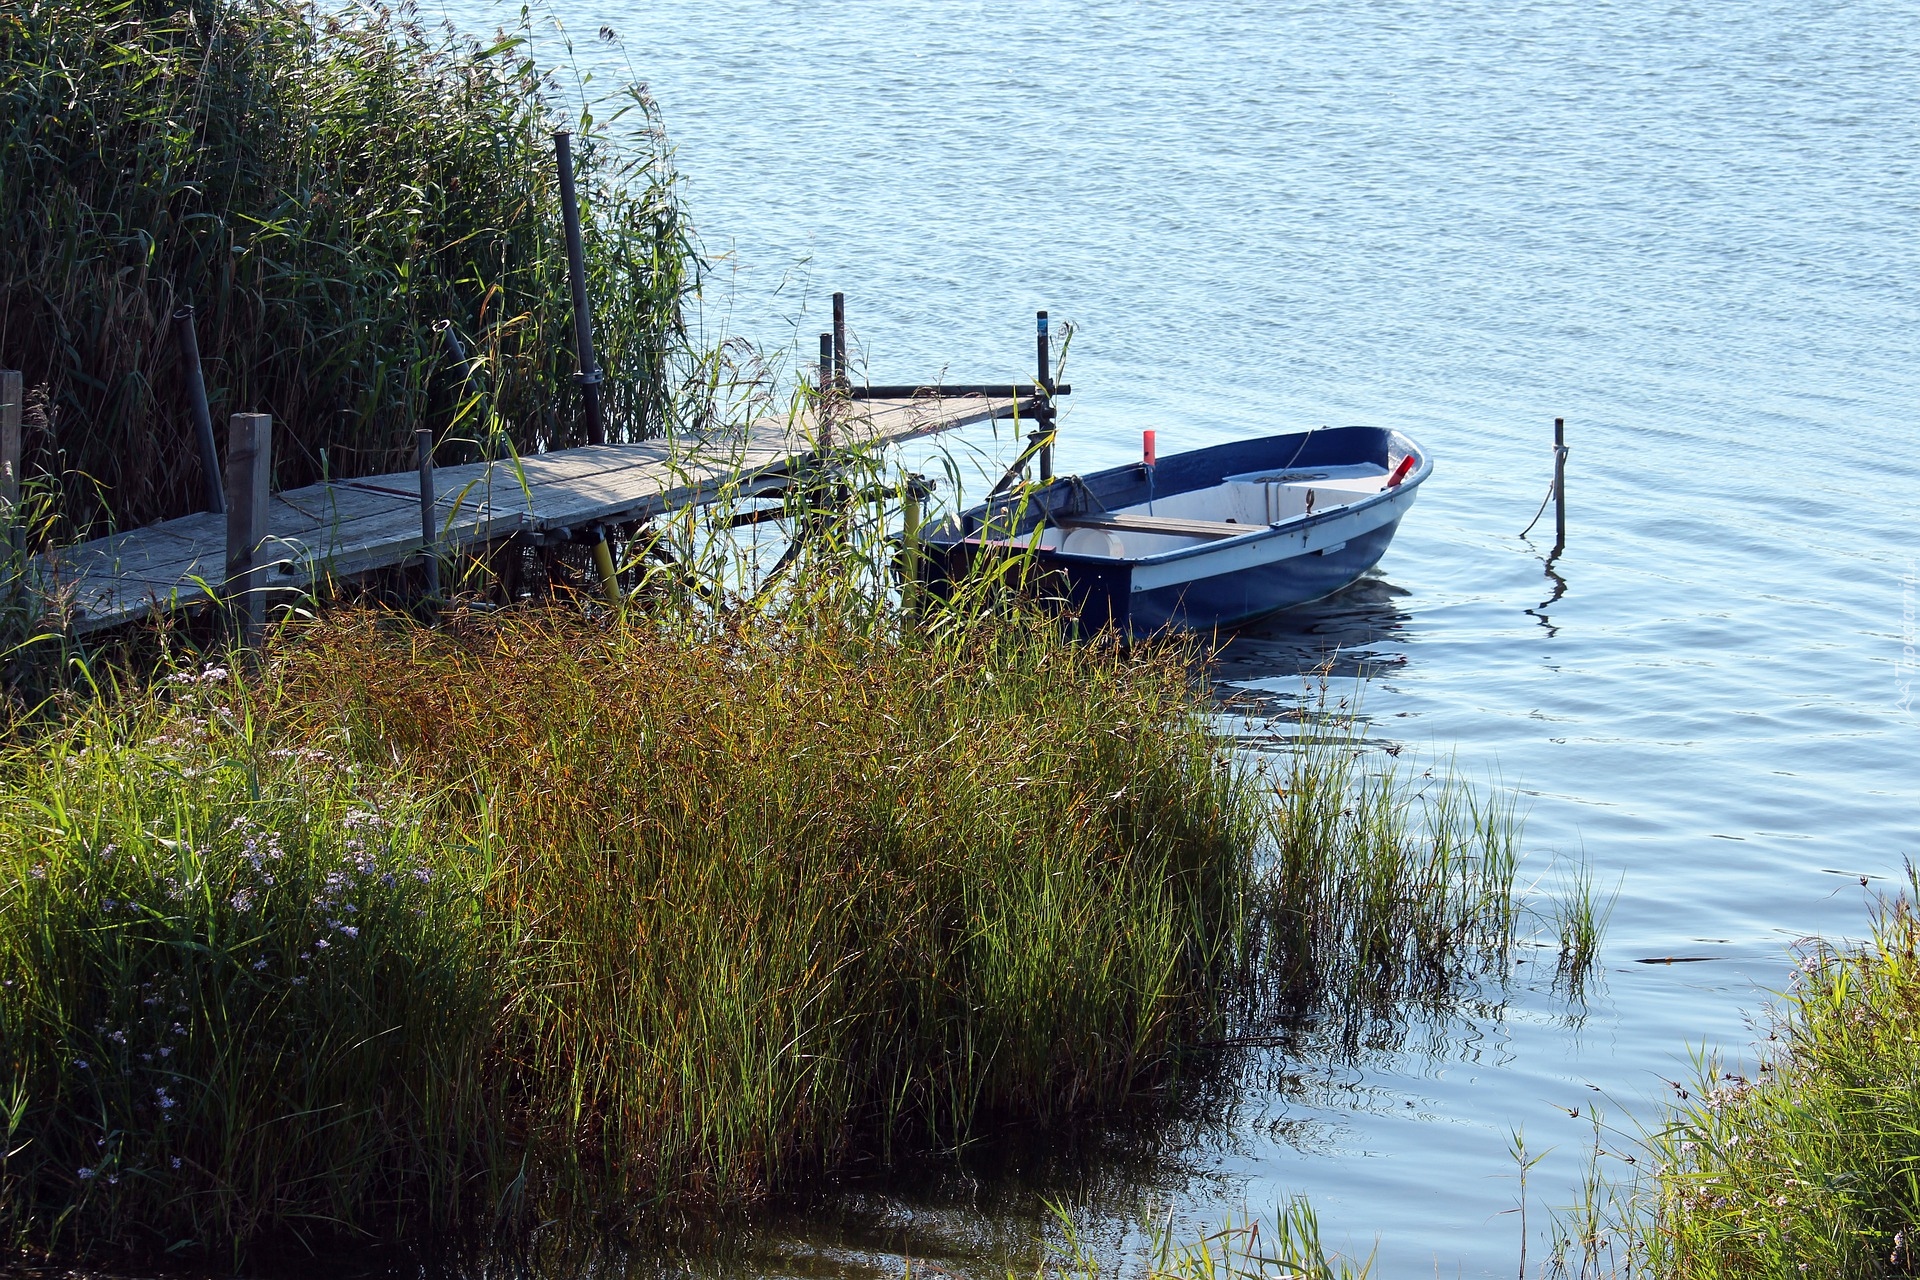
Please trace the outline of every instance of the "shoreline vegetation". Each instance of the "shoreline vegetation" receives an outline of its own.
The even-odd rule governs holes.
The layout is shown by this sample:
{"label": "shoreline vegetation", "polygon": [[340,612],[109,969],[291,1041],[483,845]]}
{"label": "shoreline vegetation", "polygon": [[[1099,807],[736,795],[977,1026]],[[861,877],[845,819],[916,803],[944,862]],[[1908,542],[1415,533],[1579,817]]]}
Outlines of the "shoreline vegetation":
{"label": "shoreline vegetation", "polygon": [[53,722],[18,726],[0,758],[0,1125],[0,1210],[15,1245],[98,1257],[279,1240],[510,1240],[555,1219],[626,1235],[804,1194],[848,1174],[943,1158],[1004,1133],[1057,1134],[1166,1107],[1242,1040],[1361,1017],[1503,972],[1516,918],[1510,819],[1445,784],[1420,798],[1340,772],[1349,740],[1295,754],[1276,777],[1220,742],[1186,653],[1069,642],[1053,621],[1015,611],[930,628],[824,593],[791,611],[730,618],[664,607],[620,621],[556,603],[447,618],[437,628],[371,608],[285,626],[258,668],[190,665],[81,700]]}
{"label": "shoreline vegetation", "polygon": [[[0,13],[0,357],[27,378],[23,475],[53,488],[58,538],[68,542],[199,510],[202,479],[171,315],[192,304],[213,422],[240,411],[273,415],[276,489],[410,468],[416,427],[434,425],[449,458],[511,444],[523,453],[583,443],[552,132],[571,129],[609,438],[638,440],[702,413],[701,364],[688,360],[684,318],[702,269],[655,104],[642,87],[571,84],[534,56],[537,9],[486,44],[422,22],[408,5],[317,8],[292,0],[25,0]],[[457,360],[435,322],[448,322],[467,354]]]}

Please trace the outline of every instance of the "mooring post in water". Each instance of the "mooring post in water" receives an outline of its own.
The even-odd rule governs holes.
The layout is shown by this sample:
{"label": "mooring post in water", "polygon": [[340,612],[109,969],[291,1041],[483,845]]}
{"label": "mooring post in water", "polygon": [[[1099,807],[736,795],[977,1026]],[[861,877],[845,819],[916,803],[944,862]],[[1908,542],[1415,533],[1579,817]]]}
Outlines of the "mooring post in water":
{"label": "mooring post in water", "polygon": [[[1048,314],[1047,310],[1036,311],[1037,383],[1042,395],[1036,412],[1037,424],[1036,430],[1029,438],[1031,442],[1037,443],[1045,439],[1052,431],[1055,414],[1053,399],[1054,392]],[[1053,475],[1053,444],[1049,441],[1041,446],[1039,453],[1040,480],[1042,484],[1050,483]]]}
{"label": "mooring post in water", "polygon": [[257,646],[263,637],[265,622],[265,579],[260,552],[267,535],[271,478],[271,418],[268,414],[232,414],[229,427],[227,489],[232,499],[226,509],[226,587],[243,640],[250,647]]}
{"label": "mooring post in water", "polygon": [[835,387],[833,374],[834,354],[834,334],[823,332],[820,336],[820,367],[818,379],[818,417],[820,429],[820,445],[823,450],[832,448],[833,399]]}
{"label": "mooring post in water", "polygon": [[845,314],[845,293],[836,291],[832,296],[833,387],[844,390],[850,386]]}
{"label": "mooring post in water", "polygon": [[441,587],[434,484],[434,439],[432,430],[423,428],[415,431],[422,537],[422,557],[425,568],[429,597],[436,600],[441,596]]}
{"label": "mooring post in water", "polygon": [[592,338],[583,249],[569,132],[561,131],[554,134],[566,244],[568,256],[578,367],[573,379],[581,389],[588,427],[588,443],[595,445],[606,444],[599,390],[604,377],[597,364]]}
{"label": "mooring post in water", "polygon": [[187,305],[176,310],[172,316],[182,373],[186,386],[195,429],[203,477],[204,507],[211,514],[224,514],[226,507],[221,480],[221,472],[197,343],[194,307]]}
{"label": "mooring post in water", "polygon": [[1568,450],[1565,444],[1564,418],[1555,418],[1554,423],[1555,453],[1553,489],[1556,509],[1556,541],[1553,554],[1557,555],[1564,549],[1566,538],[1565,468]]}

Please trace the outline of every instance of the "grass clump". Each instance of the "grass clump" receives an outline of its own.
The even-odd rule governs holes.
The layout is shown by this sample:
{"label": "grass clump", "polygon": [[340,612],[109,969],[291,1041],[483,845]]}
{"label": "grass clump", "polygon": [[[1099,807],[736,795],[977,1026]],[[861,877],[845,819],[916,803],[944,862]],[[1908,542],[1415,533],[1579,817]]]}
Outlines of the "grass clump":
{"label": "grass clump", "polygon": [[1900,896],[1880,911],[1869,943],[1853,948],[1816,943],[1804,951],[1791,988],[1777,1007],[1756,1079],[1743,1078],[1708,1060],[1691,1089],[1677,1084],[1673,1114],[1651,1142],[1657,1173],[1642,1191],[1644,1213],[1633,1222],[1634,1262],[1648,1274],[1682,1280],[1781,1277],[1790,1280],[1913,1274],[1920,1266],[1920,944],[1912,896]]}
{"label": "grass clump", "polygon": [[210,672],[97,701],[7,748],[0,764],[0,1102],[7,1130],[0,1210],[15,1241],[94,1253],[298,1235],[401,1236],[565,1218],[644,1226],[801,1190],[810,1179],[947,1149],[1010,1126],[1052,1133],[1153,1097],[1213,1019],[1233,963],[1257,808],[1243,774],[1222,766],[1187,669],[1172,655],[1141,659],[1064,643],[1048,625],[984,621],[935,643],[919,630],[878,631],[821,617],[744,625],[649,616],[617,628],[556,608],[461,619],[436,632],[371,612],[286,631],[258,678]]}
{"label": "grass clump", "polygon": [[1255,1039],[1269,1033],[1284,1044],[1347,1056],[1392,1042],[1412,1012],[1445,1017],[1477,983],[1504,984],[1519,922],[1520,821],[1510,796],[1476,788],[1451,775],[1408,778],[1391,769],[1370,769],[1361,729],[1352,717],[1322,715],[1311,718],[1274,762],[1274,801],[1266,810],[1264,849],[1249,919],[1253,969],[1242,1019]]}
{"label": "grass clump", "polygon": [[[560,83],[529,54],[531,25],[486,46],[422,26],[407,7],[355,6],[331,14],[290,0],[25,0],[0,12],[0,364],[23,370],[30,391],[25,473],[57,477],[68,537],[108,519],[125,528],[198,509],[201,479],[170,318],[176,306],[193,304],[216,429],[232,411],[275,415],[275,488],[411,467],[414,430],[425,424],[471,436],[480,420],[433,322],[451,321],[474,357],[497,414],[484,419],[524,451],[586,442],[572,383],[573,343],[551,131],[574,129],[596,337],[612,438],[640,438],[673,419],[682,301],[694,284],[696,261],[654,105],[638,86],[620,94],[603,118],[561,107]],[[608,126],[623,115],[625,144],[614,146]]]}

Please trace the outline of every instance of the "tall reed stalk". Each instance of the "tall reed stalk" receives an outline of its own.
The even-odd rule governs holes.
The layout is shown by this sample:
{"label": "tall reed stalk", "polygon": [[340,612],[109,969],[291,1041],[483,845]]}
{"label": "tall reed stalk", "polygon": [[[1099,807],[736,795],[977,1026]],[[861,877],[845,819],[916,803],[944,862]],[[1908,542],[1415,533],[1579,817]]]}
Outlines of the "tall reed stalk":
{"label": "tall reed stalk", "polygon": [[274,414],[278,486],[407,468],[416,427],[474,434],[462,376],[432,324],[450,319],[480,367],[497,423],[522,451],[585,442],[572,383],[574,355],[551,131],[575,130],[596,335],[613,438],[638,438],[670,425],[680,393],[681,305],[695,282],[696,260],[656,109],[641,87],[623,92],[600,118],[577,106],[529,52],[530,25],[485,46],[423,26],[408,8],[356,6],[330,14],[290,0],[25,0],[0,12],[0,366],[21,368],[46,405],[43,425],[27,434],[27,469],[59,477],[68,535],[109,521],[125,527],[197,509],[202,482],[169,316],[192,303],[216,424],[236,410]]}

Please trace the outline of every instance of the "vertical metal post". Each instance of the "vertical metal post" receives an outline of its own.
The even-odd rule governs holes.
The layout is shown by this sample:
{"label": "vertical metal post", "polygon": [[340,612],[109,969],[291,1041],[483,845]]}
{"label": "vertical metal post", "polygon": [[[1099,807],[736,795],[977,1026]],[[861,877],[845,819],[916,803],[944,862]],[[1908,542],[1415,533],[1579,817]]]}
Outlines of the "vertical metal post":
{"label": "vertical metal post", "polygon": [[[1035,416],[1039,419],[1035,438],[1043,438],[1052,432],[1056,414],[1053,399],[1054,385],[1051,359],[1048,311],[1039,309],[1036,314],[1037,382],[1043,392],[1042,404]],[[1039,454],[1040,480],[1042,484],[1050,483],[1053,475],[1053,448],[1050,442],[1042,446]]]}
{"label": "vertical metal post", "polygon": [[250,647],[258,646],[263,636],[265,623],[265,576],[260,561],[260,549],[267,535],[271,478],[271,417],[264,414],[235,414],[230,418],[226,488],[233,498],[226,511],[226,586],[244,642]]}
{"label": "vertical metal post", "polygon": [[194,308],[189,305],[177,309],[172,316],[183,377],[185,381],[200,455],[205,510],[213,514],[224,514],[226,509],[221,480],[221,473],[197,344]]}
{"label": "vertical metal post", "polygon": [[834,353],[834,384],[836,388],[844,390],[850,387],[848,348],[846,332],[845,293],[836,291],[832,296],[832,326]]}
{"label": "vertical metal post", "polygon": [[606,438],[599,391],[604,376],[598,367],[593,345],[584,258],[569,132],[561,131],[554,134],[571,289],[578,368],[573,380],[581,389],[587,422],[589,444],[606,444]]}
{"label": "vertical metal post", "polygon": [[818,407],[818,414],[820,429],[820,442],[823,449],[832,447],[832,427],[835,386],[833,378],[834,348],[834,334],[823,332],[820,336],[820,361]]}
{"label": "vertical metal post", "polygon": [[437,600],[441,595],[441,588],[437,522],[435,510],[434,467],[434,439],[431,429],[416,430],[416,444],[422,536],[422,551],[429,596]]}
{"label": "vertical metal post", "polygon": [[1564,418],[1556,418],[1554,422],[1555,454],[1553,487],[1556,510],[1556,539],[1554,554],[1559,554],[1564,547],[1566,539],[1565,466],[1568,453],[1565,443]]}

